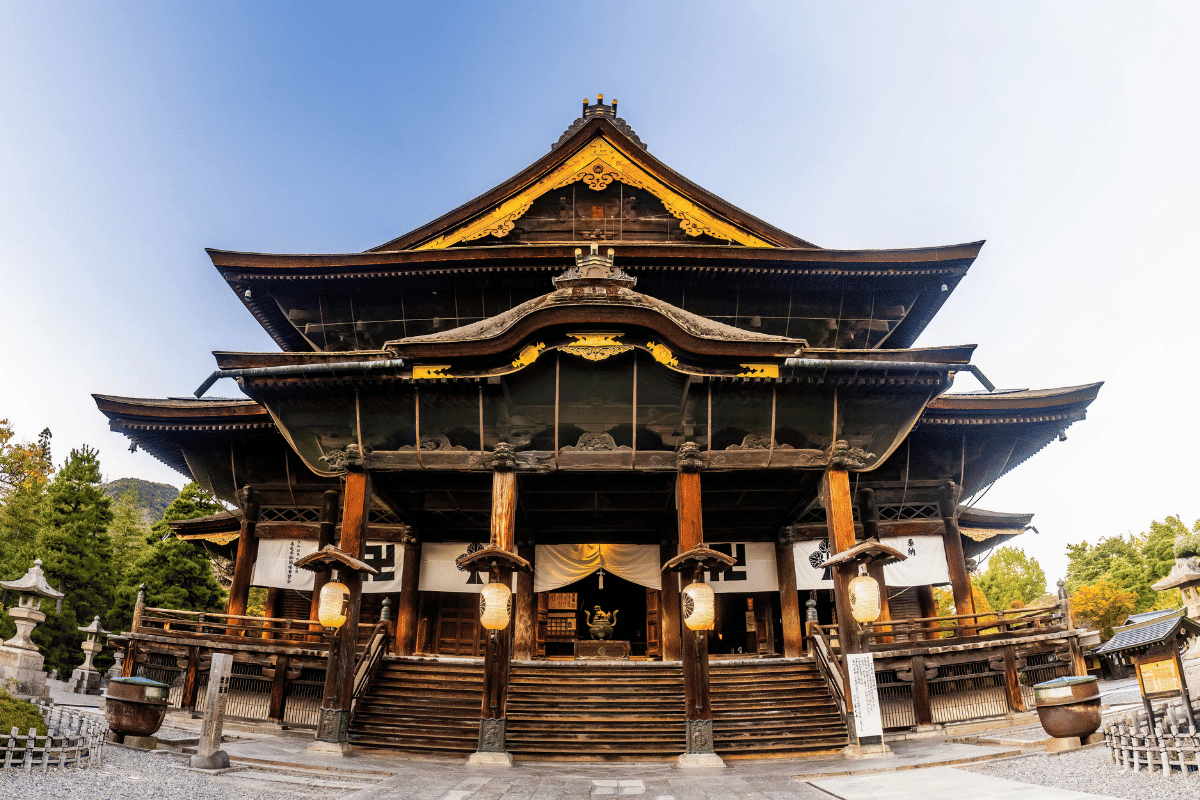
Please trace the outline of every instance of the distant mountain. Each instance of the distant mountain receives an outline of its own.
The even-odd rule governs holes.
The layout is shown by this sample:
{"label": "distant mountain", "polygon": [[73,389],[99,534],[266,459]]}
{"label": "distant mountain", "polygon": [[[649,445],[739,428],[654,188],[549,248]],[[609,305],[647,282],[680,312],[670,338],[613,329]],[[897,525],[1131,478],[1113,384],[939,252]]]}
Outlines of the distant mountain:
{"label": "distant mountain", "polygon": [[157,483],[135,478],[122,478],[103,484],[102,488],[108,496],[116,500],[128,494],[132,495],[135,506],[146,524],[152,524],[160,520],[166,507],[179,495],[179,489],[167,484]]}

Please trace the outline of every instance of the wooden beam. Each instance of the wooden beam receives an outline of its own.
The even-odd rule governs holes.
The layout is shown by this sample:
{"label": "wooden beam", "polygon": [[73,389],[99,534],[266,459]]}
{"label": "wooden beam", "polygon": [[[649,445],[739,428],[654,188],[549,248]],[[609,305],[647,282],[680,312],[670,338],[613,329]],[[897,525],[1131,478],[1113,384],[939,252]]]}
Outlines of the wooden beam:
{"label": "wooden beam", "polygon": [[782,624],[784,657],[797,658],[804,656],[804,630],[797,585],[793,541],[786,539],[776,544],[776,561]]}
{"label": "wooden beam", "polygon": [[419,594],[418,589],[421,552],[421,545],[419,541],[403,545],[401,588],[398,598],[395,621],[396,633],[393,649],[397,655],[410,656],[416,652],[416,645],[419,614]]}
{"label": "wooden beam", "polygon": [[[516,578],[516,584],[514,634],[514,659],[521,661],[531,660],[535,657],[536,643],[537,612],[536,607],[537,599],[533,590],[533,572],[519,572]],[[531,563],[535,560],[535,545],[530,543],[518,545],[518,555]]]}
{"label": "wooden beam", "polygon": [[246,488],[244,492],[243,511],[243,519],[239,533],[238,546],[233,578],[227,606],[227,614],[243,615],[246,613],[250,584],[257,555],[258,546],[255,529],[259,513],[258,493],[252,488]]}

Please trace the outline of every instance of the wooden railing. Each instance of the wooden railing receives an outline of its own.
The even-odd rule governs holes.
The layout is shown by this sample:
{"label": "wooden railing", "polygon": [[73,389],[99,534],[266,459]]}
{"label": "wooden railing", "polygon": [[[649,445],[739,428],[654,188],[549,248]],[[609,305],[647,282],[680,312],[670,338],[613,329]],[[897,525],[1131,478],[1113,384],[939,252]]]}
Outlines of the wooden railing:
{"label": "wooden railing", "polygon": [[[861,624],[861,639],[864,646],[871,651],[895,649],[905,643],[928,642],[930,646],[958,643],[1019,638],[1067,630],[1063,609],[1056,604],[1044,606],[936,617],[881,621]],[[836,633],[836,626],[821,626],[832,630]]]}
{"label": "wooden railing", "polygon": [[173,638],[190,639],[224,643],[303,646],[308,649],[324,650],[328,648],[330,637],[318,624],[306,619],[275,618],[143,607],[134,619],[133,633],[169,636]]}
{"label": "wooden railing", "polygon": [[[354,680],[351,707],[352,714],[357,704],[359,699],[369,685],[376,668],[385,650],[389,636],[389,625],[387,620],[382,620],[372,626],[366,641],[366,646],[358,658],[353,671]],[[360,642],[361,640],[361,630],[363,626],[360,623]]]}
{"label": "wooden railing", "polygon": [[847,689],[848,681],[841,662],[836,656],[832,645],[826,634],[824,627],[815,622],[808,622],[807,627],[807,637],[809,653],[817,665],[837,705],[843,723],[847,722],[848,707],[847,700]]}

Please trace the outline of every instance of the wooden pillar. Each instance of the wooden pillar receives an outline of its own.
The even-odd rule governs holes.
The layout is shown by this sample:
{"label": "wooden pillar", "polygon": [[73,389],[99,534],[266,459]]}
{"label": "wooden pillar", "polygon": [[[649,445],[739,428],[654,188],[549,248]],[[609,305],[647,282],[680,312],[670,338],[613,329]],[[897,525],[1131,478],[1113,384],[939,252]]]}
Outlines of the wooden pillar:
{"label": "wooden pillar", "polygon": [[[826,512],[830,552],[833,556],[855,546],[855,533],[848,470],[831,467],[825,472],[822,483],[822,499]],[[833,569],[835,604],[838,624],[840,648],[843,654],[861,652],[858,623],[853,619],[848,598],[848,585],[853,576],[847,569]]]}
{"label": "wooden pillar", "polygon": [[275,661],[275,669],[269,701],[268,720],[282,726],[284,721],[287,681],[287,674],[289,667],[289,657],[285,655],[278,655]]}
{"label": "wooden pillar", "polygon": [[776,545],[776,559],[783,639],[783,656],[790,658],[798,658],[804,655],[804,629],[797,586],[794,551],[794,543],[790,536],[784,535]]}
{"label": "wooden pillar", "polygon": [[679,553],[682,553],[695,548],[703,542],[703,534],[700,472],[677,472],[676,501],[678,525]]}
{"label": "wooden pillar", "polygon": [[[324,492],[319,521],[317,549],[321,551],[326,545],[333,545],[340,497],[340,492],[333,490]],[[315,623],[310,629],[314,635],[310,636],[310,641],[319,642],[324,628],[319,624],[319,597],[321,589],[330,581],[330,571],[317,571],[314,577],[314,583],[310,606],[310,615],[309,619]]]}
{"label": "wooden pillar", "polygon": [[[937,603],[932,585],[915,586],[920,618],[932,618],[937,616]],[[938,638],[936,623],[926,622],[921,625],[925,629],[922,635],[924,639],[929,640]]]}
{"label": "wooden pillar", "polygon": [[[281,618],[284,595],[284,590],[280,588],[272,587],[267,588],[267,594],[264,605],[264,617],[269,618]],[[267,639],[271,638],[276,634],[271,629],[275,627],[274,623],[264,622],[261,638]]]}
{"label": "wooden pillar", "polygon": [[255,533],[255,528],[259,512],[259,505],[257,493],[253,488],[246,487],[243,491],[243,499],[242,503],[243,517],[239,533],[238,546],[233,578],[227,605],[227,613],[231,615],[245,615],[248,601],[248,595],[258,548],[258,543]]}
{"label": "wooden pillar", "polygon": [[131,640],[126,644],[125,651],[125,655],[122,661],[121,677],[134,677],[136,673],[136,662],[138,654],[138,646],[136,641]]}
{"label": "wooden pillar", "polygon": [[[499,631],[487,631],[485,645],[483,687],[477,752],[470,763],[496,758],[507,760],[505,736],[505,710],[509,672],[512,653],[512,627]],[[509,552],[515,552],[516,483],[514,454],[511,447],[498,445],[494,451],[493,485],[490,527],[490,546]],[[511,571],[501,569],[494,579],[511,583]]]}
{"label": "wooden pillar", "polygon": [[[537,599],[534,590],[533,574],[529,572],[519,572],[516,577],[514,636],[514,658],[519,661],[528,661],[534,659],[536,647]],[[532,564],[535,559],[535,545],[530,542],[518,545],[518,555]]]}
{"label": "wooden pillar", "polygon": [[[859,517],[865,538],[879,540],[878,512],[874,497],[874,489],[864,488],[859,490],[856,500],[859,511]],[[868,564],[867,573],[878,583],[880,594],[880,614],[877,623],[885,623],[891,620],[887,585],[885,580],[883,566],[877,563]],[[893,643],[894,639],[889,634],[881,637],[884,643]],[[890,634],[891,628],[885,626],[876,630]]]}
{"label": "wooden pillar", "polygon": [[[944,526],[944,542],[948,569],[954,597],[955,613],[959,615],[976,614],[970,579],[966,566],[966,560],[962,545],[962,539],[957,520],[957,510],[960,488],[948,481],[944,496],[940,499],[939,504]],[[976,629],[964,628],[961,635],[966,636],[975,635]]]}
{"label": "wooden pillar", "polygon": [[[681,657],[681,627],[680,586],[678,573],[670,572],[661,574],[660,631],[663,661],[679,661]],[[678,547],[673,539],[660,540],[660,566],[678,554]]]}
{"label": "wooden pillar", "polygon": [[915,716],[918,727],[932,725],[931,701],[925,661],[924,656],[917,655],[912,658],[913,690],[913,700]]}
{"label": "wooden pillar", "polygon": [[200,657],[198,646],[188,646],[187,662],[180,702],[181,711],[194,711],[198,692],[199,683],[198,678]]}
{"label": "wooden pillar", "polygon": [[1019,674],[1017,670],[1015,646],[1010,645],[1002,648],[1003,656],[1005,686],[1009,708],[1014,712],[1022,712],[1026,710],[1019,682]]}
{"label": "wooden pillar", "polygon": [[403,550],[401,582],[401,590],[398,597],[395,624],[396,632],[392,651],[401,656],[411,656],[416,652],[420,605],[419,590],[419,570],[421,555],[421,542],[411,536]]}
{"label": "wooden pillar", "polygon": [[[353,691],[353,674],[361,609],[362,579],[358,572],[342,568],[338,573],[339,579],[348,589],[346,621],[337,631],[331,643],[317,733],[318,740],[338,744],[345,753],[349,748],[347,741],[349,717]],[[355,470],[346,473],[343,504],[340,549],[356,559],[362,559],[371,494],[370,474],[365,471]]]}

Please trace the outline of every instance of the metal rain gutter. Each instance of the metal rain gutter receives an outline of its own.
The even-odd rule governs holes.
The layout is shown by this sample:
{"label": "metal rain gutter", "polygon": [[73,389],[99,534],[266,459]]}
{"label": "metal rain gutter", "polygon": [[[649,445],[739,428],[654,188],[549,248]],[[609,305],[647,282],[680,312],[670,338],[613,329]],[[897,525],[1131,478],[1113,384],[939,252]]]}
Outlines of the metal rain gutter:
{"label": "metal rain gutter", "polygon": [[995,392],[995,386],[982,372],[978,367],[972,364],[947,364],[934,362],[894,361],[878,359],[817,359],[793,357],[785,359],[784,366],[790,368],[815,369],[877,369],[924,370],[945,370],[951,372],[967,371],[974,375],[989,392]]}
{"label": "metal rain gutter", "polygon": [[372,372],[384,370],[393,370],[403,367],[404,359],[387,359],[378,361],[358,361],[315,364],[285,365],[265,367],[216,370],[206,379],[194,393],[195,397],[200,398],[220,379],[224,378],[265,377],[327,374],[333,376],[347,372]]}

